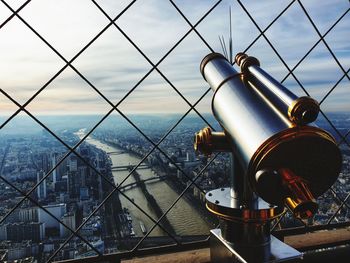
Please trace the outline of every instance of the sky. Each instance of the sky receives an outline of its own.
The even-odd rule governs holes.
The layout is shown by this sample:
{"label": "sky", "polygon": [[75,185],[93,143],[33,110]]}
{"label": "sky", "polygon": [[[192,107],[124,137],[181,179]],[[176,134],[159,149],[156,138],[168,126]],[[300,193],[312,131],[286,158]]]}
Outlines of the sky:
{"label": "sky", "polygon": [[[157,67],[171,83],[173,87],[154,69],[124,101],[120,101],[144,76],[153,67],[130,43],[115,26],[111,25],[107,30],[76,59],[71,64],[113,104],[119,103],[118,107],[124,114],[155,113],[184,113],[202,96],[209,86],[203,79],[199,71],[200,61],[211,51],[193,30]],[[0,88],[14,98],[18,103],[23,104],[67,64],[39,38],[18,18],[14,17],[0,29]],[[50,43],[68,62],[110,22],[92,1],[82,0],[32,0],[18,14]],[[192,28],[170,2],[165,0],[137,0],[115,23],[132,39],[154,65]],[[89,84],[70,67],[66,67],[26,108],[35,115],[98,114],[107,113],[112,107]],[[320,39],[296,0],[280,19],[266,31],[266,35],[290,68],[294,67],[306,52]],[[197,30],[215,51],[222,52],[218,36],[229,38],[229,9],[231,5],[232,16],[233,54],[244,50],[260,33],[237,2],[224,0],[198,25]],[[295,71],[295,75],[314,98],[320,101],[323,97],[344,74],[321,41]],[[332,25],[349,7],[349,1],[345,0],[305,0],[301,1],[322,35],[332,26]],[[350,64],[350,11],[325,38],[330,48],[338,58],[343,68],[348,71]],[[247,53],[256,57],[261,61],[261,66],[278,80],[282,80],[288,72],[286,68],[262,36]],[[292,1],[273,0],[275,1],[242,1],[262,30]],[[321,105],[322,109],[329,112],[350,110],[350,81],[345,77],[334,91]],[[179,0],[174,2],[193,25],[217,2],[209,0]],[[115,18],[131,1],[100,0],[96,1],[110,17]],[[10,116],[18,107],[0,93],[0,115]],[[210,91],[196,107],[200,113],[211,112],[210,104],[212,93]],[[293,78],[289,77],[284,84],[299,96],[306,95]],[[0,1],[0,24],[12,14],[4,3]],[[13,9],[17,9],[24,1],[13,0],[5,2]],[[187,101],[180,97],[175,88],[183,94]]]}

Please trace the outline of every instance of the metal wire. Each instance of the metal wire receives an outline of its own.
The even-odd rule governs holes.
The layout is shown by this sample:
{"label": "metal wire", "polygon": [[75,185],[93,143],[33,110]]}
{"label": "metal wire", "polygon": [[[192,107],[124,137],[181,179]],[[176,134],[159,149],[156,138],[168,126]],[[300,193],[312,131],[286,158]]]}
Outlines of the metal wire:
{"label": "metal wire", "polygon": [[[108,201],[115,191],[117,191],[123,195],[126,198],[141,211],[158,226],[162,228],[174,241],[178,243],[177,239],[168,231],[166,229],[150,216],[140,207],[126,195],[122,192],[119,190],[122,186],[123,184],[132,174],[148,157],[166,137],[178,126],[181,122],[191,111],[191,109],[189,109],[187,113],[182,116],[178,121],[159,141],[156,146],[153,147],[152,150],[147,153],[136,166],[133,167],[133,168],[125,178],[119,183],[118,187],[117,187],[113,184],[107,179],[106,179],[112,186],[114,188],[110,194],[101,202],[101,206],[98,206],[77,229],[78,232],[85,224],[100,208],[104,203]],[[49,261],[55,257],[59,252],[74,236],[73,233],[54,254],[50,257]],[[207,93],[204,93],[199,100],[192,106],[194,107],[200,102]],[[102,174],[93,167],[92,168],[92,169],[101,176],[103,176]],[[87,163],[88,164],[91,168],[91,163]]]}
{"label": "metal wire", "polygon": [[[50,82],[55,78],[68,66],[69,66],[81,77],[98,93],[113,107],[94,127],[89,133],[85,135],[83,139],[76,145],[72,149],[66,144],[62,140],[43,124],[38,120],[29,112],[25,108],[48,84],[43,87],[29,100],[23,105],[19,104],[5,92],[2,89],[1,92],[19,107],[16,113],[5,122],[1,127],[1,128],[5,126],[9,121],[21,111],[24,111],[37,122],[70,150],[41,180],[35,185],[13,209],[2,219],[2,221],[6,219],[25,199],[29,198],[29,196],[52,172],[55,169],[60,165],[71,152],[73,152],[80,158],[85,161],[81,156],[74,151],[103,120],[115,109],[133,126],[147,139],[155,146],[151,152],[130,172],[129,177],[137,168],[160,143],[164,140],[165,136],[159,141],[157,145],[151,140],[135,125],[115,106],[97,89],[78,71],[73,67],[70,63],[80,55],[87,47],[87,46],[76,56],[69,62],[49,43],[38,33],[22,18],[8,5],[5,3],[8,8],[24,23],[42,40],[61,58],[66,62],[66,66],[61,70],[52,78]],[[126,179],[124,179],[122,183],[117,187],[114,186],[114,189],[86,219],[73,233],[70,238],[68,238],[56,252],[49,258],[50,262],[69,241],[99,209],[112,195],[122,184]],[[192,31],[221,1],[219,1],[195,24],[188,33]],[[109,18],[111,22],[106,28],[89,43],[89,45],[95,40],[113,23],[117,26],[114,22],[121,14],[113,20]],[[208,90],[207,90],[196,103],[195,105],[190,105],[190,109],[186,115],[193,109],[196,111],[195,106],[201,101],[203,97],[207,94]],[[96,172],[102,176],[97,170],[88,163],[87,164]],[[169,160],[169,161],[173,162],[162,150],[158,148]],[[150,60],[152,66],[161,74],[162,74]],[[180,122],[179,122],[166,134],[169,134]],[[169,52],[161,59],[163,60],[171,52]],[[142,80],[146,78],[149,74],[148,73],[137,85],[141,83]],[[176,47],[184,38],[183,38],[174,46]],[[131,5],[130,4],[122,13],[126,11]],[[201,116],[202,119],[204,119],[198,112],[196,113]],[[170,236],[171,236],[169,232],[165,230]],[[184,115],[181,119],[182,119],[186,116]],[[176,166],[178,164],[172,163]],[[157,223],[156,225],[162,226]],[[120,101],[118,104],[122,103]],[[182,171],[187,177],[187,175]],[[192,180],[192,185],[194,182]],[[173,239],[177,241],[174,237]],[[92,245],[89,243],[90,247]],[[143,52],[139,49],[138,50],[142,52]],[[132,93],[130,92],[128,95]],[[134,202],[132,202],[135,206]],[[146,56],[143,57],[147,58]]]}
{"label": "metal wire", "polygon": [[0,29],[6,24],[14,17],[15,17],[17,13],[21,11],[30,1],[31,3],[31,0],[28,0],[26,1],[15,11],[2,23],[1,22]]}
{"label": "metal wire", "polygon": [[338,66],[343,72],[347,77],[349,81],[350,79],[350,78],[347,74],[347,73],[337,58],[332,50],[329,46],[324,37],[323,37],[315,24],[306,10],[304,6],[301,2],[302,1],[298,0],[298,2],[300,6],[304,12],[309,21],[312,25],[314,29],[317,33],[321,40],[322,41],[337,64]]}
{"label": "metal wire", "polygon": [[[214,50],[196,28],[223,0],[218,1],[193,25],[173,0],[169,0],[171,4],[178,13],[186,22],[190,28],[164,55],[157,63],[152,62],[127,34],[118,26],[117,21],[137,0],[131,1],[113,20],[96,1],[92,0],[97,9],[108,19],[109,23],[76,54],[72,59],[68,60],[61,54],[25,20],[19,14],[32,0],[26,0],[16,11],[4,0],[0,1],[11,11],[11,15],[0,25],[0,29],[15,17],[16,17],[26,26],[66,64],[55,74],[22,105],[15,100],[1,88],[0,92],[19,108],[1,124],[0,129],[4,127],[16,116],[21,112],[24,112],[69,150],[44,177],[32,188],[26,193],[21,190],[2,176],[0,178],[24,197],[0,220],[0,225],[10,215],[27,199],[31,201],[63,225],[72,233],[50,257],[48,262],[52,261],[70,240],[75,236],[79,238],[100,256],[103,256],[90,242],[80,235],[79,231],[89,220],[112,196],[116,192],[122,195],[151,220],[154,224],[148,232],[131,251],[137,251],[143,241],[147,238],[154,228],[158,226],[174,240],[176,244],[181,244],[175,236],[162,226],[161,221],[170,211],[192,185],[196,187],[203,193],[205,192],[195,183],[216,157],[212,158],[193,179],[178,166],[159,146],[184,119],[192,111],[209,126],[213,128],[203,115],[195,108],[211,89],[207,89],[193,105],[187,99],[158,67],[179,44],[193,31],[212,53]],[[44,89],[64,71],[68,66],[95,91],[111,108],[77,144],[71,147],[45,125],[29,112],[26,108]],[[242,1],[236,0],[251,21],[259,31],[259,35],[247,46],[244,52],[248,51],[262,36],[267,42],[289,73],[282,79],[282,83],[291,75],[305,93],[309,96],[309,93],[298,79],[294,73],[295,69],[303,62],[320,42],[324,44],[334,60],[344,74],[333,86],[321,100],[321,105],[345,77],[350,80],[348,73],[350,69],[345,69],[324,38],[349,13],[350,7],[340,16],[324,34],[320,32],[300,0],[293,0],[262,30]],[[67,226],[30,196],[45,179],[72,153],[74,154],[112,187],[111,191],[82,223],[74,230]],[[115,105],[77,69],[71,64],[87,49],[112,25],[117,29],[151,66],[149,70]],[[97,127],[113,112],[117,112],[121,116],[147,141],[151,144],[152,148],[117,186],[75,151]],[[133,92],[154,70],[160,75],[189,107],[185,114],[156,142],[150,138],[118,108]],[[189,184],[157,220],[152,217],[119,189],[132,174],[156,149],[166,158],[189,180]],[[296,1],[319,37],[316,42],[304,55],[292,69],[289,66],[265,34],[270,28]],[[322,110],[321,114],[340,138],[339,144],[344,143],[350,146],[347,140],[350,130],[343,136]],[[332,188],[331,189],[341,204],[326,224],[330,224],[345,205],[348,209],[347,201],[350,196],[350,192],[343,201]],[[286,214],[285,212],[277,221],[271,230],[276,227]]]}
{"label": "metal wire", "polygon": [[[69,149],[68,154],[64,156],[59,164],[54,167],[49,171],[47,175],[46,175],[35,185],[31,191],[24,195],[24,198],[13,207],[2,219],[0,223],[4,221],[26,198],[29,198],[31,193],[51,174],[51,171],[55,170],[60,164],[62,162],[66,159],[66,157],[73,153],[81,160],[91,169],[108,183],[116,190],[122,195],[126,198],[153,222],[157,222],[133,201],[122,192],[119,189],[126,180],[141,164],[155,149],[155,147],[142,159],[124,179],[117,188],[106,176],[101,173],[84,158],[74,150],[78,147],[71,147],[67,144],[46,126],[28,111],[25,109],[22,110],[25,112],[35,121],[47,131],[56,139],[67,148]],[[94,129],[100,125],[105,118],[97,124],[79,143],[79,145],[90,135]],[[164,227],[160,226],[165,232],[177,242],[176,238],[170,233]],[[89,218],[90,218],[100,209],[96,209],[92,214],[90,214],[88,218],[85,222],[81,227],[87,222]],[[11,98],[10,98],[15,104],[19,104]],[[109,198],[104,202],[102,202],[101,206],[106,202]],[[172,131],[178,124],[171,129]],[[9,94],[3,93],[7,96]],[[109,114],[105,115],[106,118]],[[112,109],[110,112],[114,111]]]}
{"label": "metal wire", "polygon": [[202,169],[196,176],[193,181],[189,184],[187,186],[175,200],[168,208],[163,214],[157,221],[157,224],[154,224],[153,226],[148,232],[137,244],[133,249],[132,251],[135,251],[149,235],[153,230],[161,221],[170,211],[182,197],[186,192],[194,183],[203,173],[211,164],[219,154],[218,152]]}
{"label": "metal wire", "polygon": [[[43,210],[53,218],[70,231],[73,235],[78,237],[82,240],[93,250],[99,255],[101,256],[102,254],[89,242],[82,236],[74,230],[68,226],[54,215],[47,209],[40,204],[40,203],[30,196],[28,196],[27,199],[28,199]],[[0,176],[1,180],[2,180],[8,185],[23,195],[27,195],[24,192],[2,176]]]}

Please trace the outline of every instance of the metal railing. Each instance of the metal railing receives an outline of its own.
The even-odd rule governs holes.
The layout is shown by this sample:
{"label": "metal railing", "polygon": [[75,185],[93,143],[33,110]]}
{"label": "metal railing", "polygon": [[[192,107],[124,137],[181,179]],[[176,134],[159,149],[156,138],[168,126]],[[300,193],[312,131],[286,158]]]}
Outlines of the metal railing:
{"label": "metal railing", "polygon": [[[78,52],[70,59],[65,58],[58,50],[27,21],[20,15],[34,0],[28,0],[15,10],[6,0],[1,0],[3,7],[7,8],[11,13],[0,26],[0,32],[12,20],[16,18],[62,60],[64,64],[57,72],[24,103],[20,103],[6,91],[5,87],[1,87],[1,93],[17,107],[16,111],[1,124],[0,130],[9,124],[18,114],[23,113],[27,115],[69,150],[45,176],[44,176],[27,192],[20,189],[12,182],[1,175],[1,180],[16,191],[22,195],[22,199],[1,219],[0,224],[28,199],[42,209],[71,232],[71,234],[50,257],[47,261],[53,261],[62,249],[74,238],[78,238],[85,242],[96,255],[100,256],[101,260],[109,260],[111,256],[104,255],[79,233],[83,227],[116,192],[125,198],[135,206],[149,219],[154,223],[153,227],[139,240],[129,254],[135,253],[140,249],[143,242],[150,234],[154,228],[159,227],[171,238],[176,247],[185,245],[179,238],[169,231],[160,223],[189,189],[194,185],[202,192],[206,192],[200,188],[197,181],[215,159],[215,155],[193,179],[159,146],[168,136],[190,113],[194,113],[202,119],[207,125],[211,126],[208,120],[196,108],[211,89],[207,87],[195,103],[191,103],[164,73],[160,69],[160,64],[192,33],[196,34],[200,40],[207,48],[208,53],[215,51],[197,28],[220,4],[222,0],[214,2],[211,8],[194,24],[190,21],[175,1],[169,0],[174,9],[190,28],[185,34],[179,37],[177,42],[155,63],[118,24],[118,20],[135,4],[136,0],[132,1],[115,17],[110,16],[97,1],[92,0],[97,12],[101,13],[109,22]],[[323,44],[343,74],[320,101],[322,116],[339,137],[339,144],[345,144],[350,147],[348,139],[350,132],[343,134],[336,128],[331,119],[322,109],[323,102],[330,96],[343,80],[350,80],[349,75],[350,68],[346,68],[339,60],[326,39],[327,35],[348,15],[350,8],[346,8],[342,13],[325,32],[321,33],[303,3],[304,1],[296,0],[290,1],[285,7],[265,28],[261,27],[247,7],[241,0],[237,0],[238,5],[259,32],[255,39],[243,51],[247,52],[261,39],[265,40],[288,72],[282,79],[282,83],[292,77],[306,95],[310,95],[308,90],[298,78],[295,72],[317,46]],[[31,113],[28,107],[38,95],[46,89],[68,67],[95,92],[104,100],[110,109],[84,136],[77,144],[71,146],[67,143],[46,125]],[[112,189],[92,212],[75,230],[71,228],[37,201],[32,195],[43,181],[49,177],[53,172],[71,154],[75,155],[109,185]],[[103,94],[99,88],[73,64],[85,51],[111,27],[117,29],[122,35],[148,63],[150,68],[142,78],[115,104]],[[121,116],[153,147],[117,186],[113,182],[81,156],[77,150],[92,132],[115,111]],[[190,108],[182,116],[158,141],[154,141],[123,112],[119,107],[152,72],[157,72],[161,77]],[[154,151],[160,152],[190,182],[163,214],[160,218],[156,219],[151,216],[133,200],[120,190],[124,183],[132,174]],[[272,26],[292,7],[297,7],[303,13],[318,36],[317,40],[305,54],[292,68],[280,53],[277,47],[273,45],[267,34]],[[347,201],[350,197],[350,192],[342,199],[335,190],[331,189],[335,199],[341,202],[337,209],[326,224],[330,225],[344,206],[348,207]],[[287,212],[275,223],[273,230],[277,227]],[[301,221],[303,225],[307,223]],[[209,239],[205,237],[204,241]]]}

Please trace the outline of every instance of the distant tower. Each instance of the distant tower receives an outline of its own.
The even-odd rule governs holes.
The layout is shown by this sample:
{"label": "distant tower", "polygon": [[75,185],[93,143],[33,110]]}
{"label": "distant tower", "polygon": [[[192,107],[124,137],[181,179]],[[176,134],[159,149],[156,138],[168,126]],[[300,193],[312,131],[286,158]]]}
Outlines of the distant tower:
{"label": "distant tower", "polygon": [[[37,194],[39,199],[45,199],[47,195],[46,184],[46,178],[44,181],[40,183],[40,184],[37,188]],[[37,183],[46,175],[44,171],[43,170],[39,170],[41,171],[37,172]]]}
{"label": "distant tower", "polygon": [[[55,169],[52,173],[52,180],[53,184],[55,184],[57,180],[57,172],[56,170],[58,169]],[[55,154],[52,154],[51,160],[52,168],[55,167],[56,163],[56,158]]]}
{"label": "distant tower", "polygon": [[88,174],[88,167],[86,166],[79,166],[78,168],[78,172],[80,179],[80,185],[81,187],[85,187],[87,186]]}
{"label": "distant tower", "polygon": [[50,167],[49,159],[49,155],[46,153],[42,153],[41,158],[41,167],[40,167],[44,172],[48,172]]}
{"label": "distant tower", "polygon": [[[66,213],[61,219],[63,223],[73,230],[77,229],[76,228],[76,217],[75,213],[71,212],[70,213]],[[71,233],[71,231],[64,226],[65,225],[60,224],[60,237],[66,237],[70,235]]]}
{"label": "distant tower", "polygon": [[61,162],[57,168],[56,175],[56,181],[61,181],[63,176],[67,173],[68,169],[68,158],[64,159],[61,163],[62,158],[63,158],[63,155],[56,154],[56,161],[59,162]]}
{"label": "distant tower", "polygon": [[69,197],[72,198],[78,198],[79,196],[80,186],[81,182],[80,175],[78,172],[74,171],[69,171],[68,174],[68,182],[67,180],[68,185],[68,189]]}
{"label": "distant tower", "polygon": [[77,172],[78,168],[78,164],[77,157],[75,156],[70,156],[69,163],[68,162],[69,171],[72,172]]}

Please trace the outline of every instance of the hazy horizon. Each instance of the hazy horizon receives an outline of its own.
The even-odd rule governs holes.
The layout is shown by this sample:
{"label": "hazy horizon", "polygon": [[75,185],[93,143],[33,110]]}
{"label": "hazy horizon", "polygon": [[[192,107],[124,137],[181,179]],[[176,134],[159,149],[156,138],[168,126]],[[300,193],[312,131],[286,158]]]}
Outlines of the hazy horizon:
{"label": "hazy horizon", "polygon": [[[57,72],[65,65],[64,61],[58,56],[15,16],[1,28],[0,33],[0,69],[2,73],[0,80],[1,89],[15,99],[18,103],[23,104]],[[137,82],[150,70],[151,66],[117,29],[113,24],[71,64],[114,104],[118,103]],[[31,2],[20,11],[19,15],[26,21],[68,60],[69,60],[110,22],[92,3],[80,0],[74,1],[49,1],[37,0]],[[117,21],[118,26],[135,42],[154,64],[191,28],[169,1],[138,0]],[[63,72],[48,85],[26,108],[36,116],[49,115],[85,115],[107,113],[111,106],[68,66]],[[199,72],[199,66],[201,59],[211,51],[193,31],[157,67],[185,97],[193,105],[209,87]],[[266,31],[266,35],[289,66],[292,69],[302,57],[320,38],[296,1],[275,24]],[[224,36],[227,41],[229,34],[229,6],[232,10],[233,54],[242,51],[258,36],[259,32],[237,2],[224,0],[200,23],[196,29],[216,52],[222,52],[218,36]],[[171,113],[185,113],[190,107],[162,77],[155,70],[117,107],[126,114]],[[311,96],[320,101],[341,77],[343,73],[322,41],[316,47],[294,72]],[[323,35],[348,7],[348,1],[320,1],[313,0],[303,3],[321,33]],[[345,70],[350,66],[349,15],[346,15],[325,38],[328,44]],[[248,52],[259,59],[263,68],[279,81],[289,72],[262,36]],[[263,30],[291,1],[265,1],[250,3],[243,3]],[[322,104],[322,111],[350,111],[348,86],[349,80],[345,77],[334,91]],[[194,25],[217,1],[190,1],[174,1]],[[113,19],[130,1],[97,1]],[[0,115],[7,115],[16,110],[17,106],[0,93]],[[299,96],[306,95],[293,78],[289,76],[285,82],[286,86]],[[211,92],[195,107],[201,112],[210,112]],[[0,4],[0,23],[12,14],[4,4]],[[19,7],[19,3],[9,0],[9,5],[15,9]]]}

